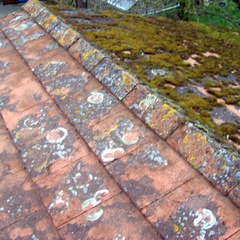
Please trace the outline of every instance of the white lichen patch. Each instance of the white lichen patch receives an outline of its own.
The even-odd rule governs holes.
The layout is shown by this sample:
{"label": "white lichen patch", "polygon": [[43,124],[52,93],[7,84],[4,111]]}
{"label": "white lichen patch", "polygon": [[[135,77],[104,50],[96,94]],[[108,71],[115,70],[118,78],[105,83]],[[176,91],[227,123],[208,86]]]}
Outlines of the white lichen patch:
{"label": "white lichen patch", "polygon": [[141,100],[139,104],[139,108],[142,109],[148,108],[156,102],[157,100],[158,99],[156,95],[152,94],[148,94],[145,99]]}
{"label": "white lichen patch", "polygon": [[87,99],[88,102],[94,104],[98,104],[102,103],[102,102],[104,99],[104,94],[100,92],[91,92],[91,94]]}
{"label": "white lichen patch", "polygon": [[86,220],[93,222],[97,220],[102,216],[103,212],[103,210],[101,209],[92,215],[88,215],[86,218]]}
{"label": "white lichen patch", "polygon": [[102,161],[105,162],[110,162],[117,158],[118,157],[120,157],[125,152],[123,148],[115,148],[111,149],[107,149],[102,152],[101,157]]}
{"label": "white lichen patch", "polygon": [[202,229],[206,230],[209,229],[214,226],[217,222],[217,221],[214,215],[211,210],[205,208],[198,210],[196,213],[197,218],[193,221],[194,226],[199,227]]}
{"label": "white lichen patch", "polygon": [[54,130],[52,130],[48,135],[47,133],[46,139],[51,143],[59,143],[63,141],[66,137],[68,134],[68,130],[62,127],[59,128]]}

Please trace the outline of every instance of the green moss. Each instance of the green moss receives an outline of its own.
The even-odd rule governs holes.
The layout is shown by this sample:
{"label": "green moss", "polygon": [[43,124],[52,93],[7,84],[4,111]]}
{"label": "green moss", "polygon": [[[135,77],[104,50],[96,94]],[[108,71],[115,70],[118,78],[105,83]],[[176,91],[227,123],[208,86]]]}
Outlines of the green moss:
{"label": "green moss", "polygon": [[[219,136],[224,136],[229,135],[233,139],[237,139],[234,134],[236,134],[240,126],[227,123],[221,126],[217,126],[211,118],[211,112],[215,107],[224,106],[230,104],[240,105],[239,92],[240,76],[240,60],[239,56],[240,42],[240,31],[227,29],[191,22],[177,21],[173,22],[164,18],[146,18],[136,15],[125,14],[117,12],[107,11],[98,14],[86,15],[82,13],[73,17],[78,17],[92,21],[90,24],[78,24],[71,20],[65,15],[59,12],[59,7],[53,6],[50,10],[62,17],[84,35],[86,39],[92,42],[97,46],[114,55],[145,84],[153,88],[182,108],[191,120],[198,122],[207,126]],[[204,98],[196,95],[192,92],[182,95],[178,95],[174,88],[180,86],[186,86],[194,83],[206,89],[210,95]],[[168,74],[161,76],[153,76],[149,73],[151,69],[166,69]],[[232,73],[236,78],[237,82],[220,81],[217,76],[227,76]],[[184,61],[191,58],[195,60],[196,64],[192,66]],[[205,53],[213,53],[206,57]],[[99,17],[104,21],[97,21]],[[111,18],[113,21],[106,21]]]}

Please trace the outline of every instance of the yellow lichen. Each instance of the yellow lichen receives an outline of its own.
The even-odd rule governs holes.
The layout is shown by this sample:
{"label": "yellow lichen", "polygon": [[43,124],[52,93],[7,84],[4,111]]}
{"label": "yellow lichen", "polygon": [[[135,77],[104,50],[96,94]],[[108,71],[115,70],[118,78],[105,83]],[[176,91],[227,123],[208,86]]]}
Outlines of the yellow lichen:
{"label": "yellow lichen", "polygon": [[114,131],[118,128],[118,124],[117,123],[114,127],[106,131],[105,131],[101,134],[97,136],[94,136],[93,138],[94,140],[103,139],[108,136]]}

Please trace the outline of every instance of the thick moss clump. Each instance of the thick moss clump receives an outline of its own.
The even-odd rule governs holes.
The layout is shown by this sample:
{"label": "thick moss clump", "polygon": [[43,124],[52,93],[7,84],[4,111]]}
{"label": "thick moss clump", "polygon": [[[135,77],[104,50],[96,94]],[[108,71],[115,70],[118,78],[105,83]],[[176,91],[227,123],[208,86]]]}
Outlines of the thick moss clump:
{"label": "thick moss clump", "polygon": [[[240,31],[221,28],[206,25],[193,22],[175,21],[175,22],[162,18],[145,18],[140,16],[108,11],[92,14],[81,13],[70,16],[65,13],[61,12],[61,8],[55,6],[50,9],[62,17],[84,35],[86,39],[92,42],[99,47],[105,50],[128,69],[137,75],[140,80],[147,85],[158,90],[159,93],[170,99],[181,107],[191,120],[196,121],[207,126],[219,136],[235,143],[239,144],[240,126],[239,116],[226,119],[220,116],[217,122],[218,115],[214,114],[219,109],[223,111],[227,110],[224,106],[229,103],[239,109],[240,105]],[[89,21],[76,22],[78,18],[87,20]],[[181,90],[185,88],[189,90]]]}

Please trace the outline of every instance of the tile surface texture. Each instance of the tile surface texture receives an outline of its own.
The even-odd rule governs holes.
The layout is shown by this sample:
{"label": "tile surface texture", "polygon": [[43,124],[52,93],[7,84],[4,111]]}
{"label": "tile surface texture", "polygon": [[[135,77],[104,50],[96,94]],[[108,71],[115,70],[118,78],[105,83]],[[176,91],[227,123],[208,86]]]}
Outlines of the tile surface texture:
{"label": "tile surface texture", "polygon": [[0,239],[7,239],[129,239],[133,240],[146,239],[223,239],[238,240],[240,236],[240,185],[239,156],[228,152],[204,133],[191,124],[182,124],[182,115],[145,87],[139,84],[137,79],[113,62],[107,55],[87,41],[76,31],[63,22],[36,0],[29,0],[20,12],[11,14],[0,20],[0,213]]}

